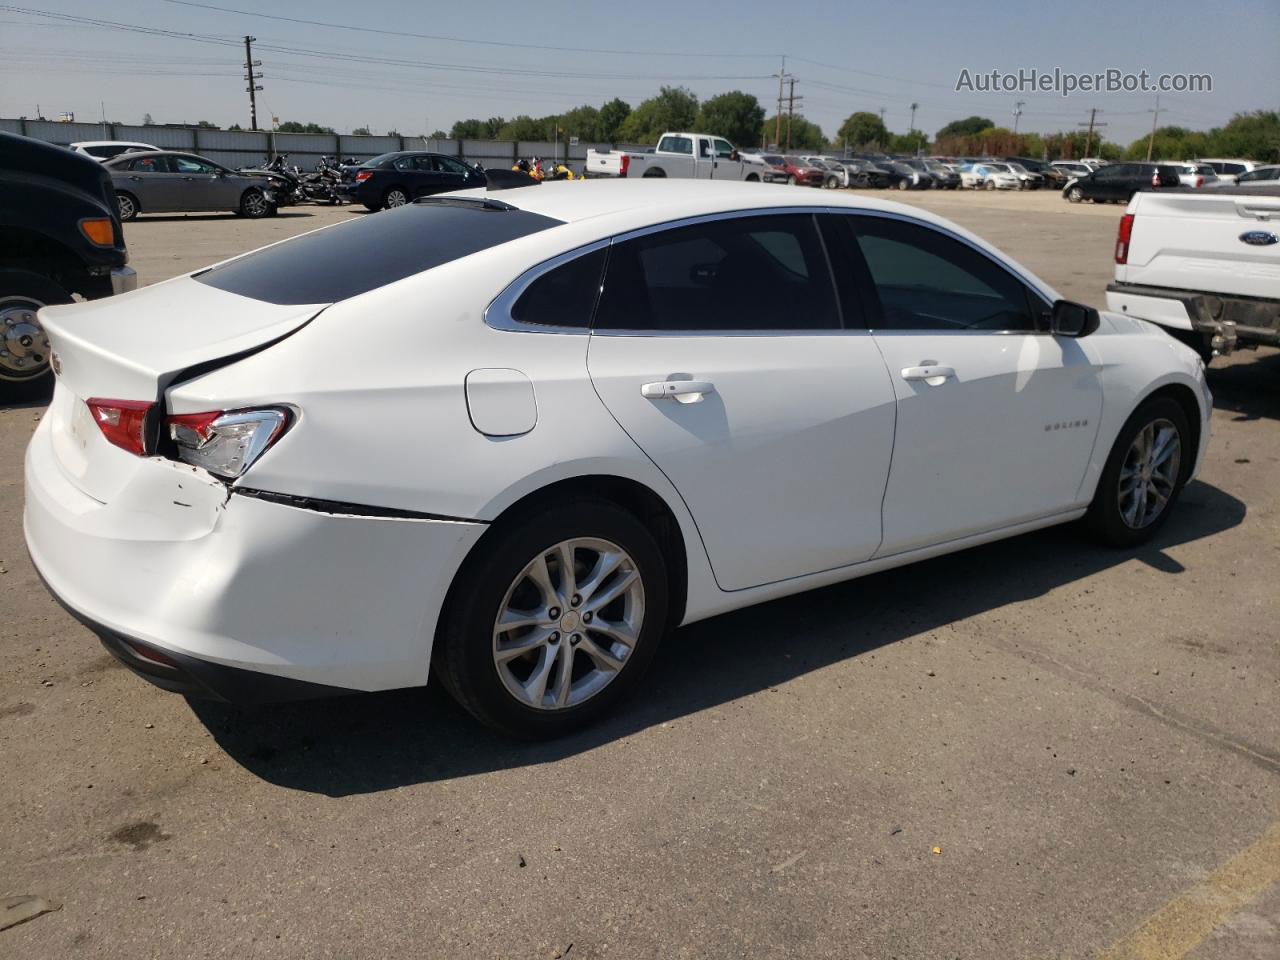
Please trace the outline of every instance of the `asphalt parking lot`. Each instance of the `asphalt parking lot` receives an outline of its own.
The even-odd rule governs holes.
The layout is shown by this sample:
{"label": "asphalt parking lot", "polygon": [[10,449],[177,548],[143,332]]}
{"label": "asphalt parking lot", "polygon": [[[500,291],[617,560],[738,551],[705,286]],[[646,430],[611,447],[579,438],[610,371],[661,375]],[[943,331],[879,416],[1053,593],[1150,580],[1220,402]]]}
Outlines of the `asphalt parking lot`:
{"label": "asphalt parking lot", "polygon": [[[1275,960],[1280,944],[1280,350],[1219,358],[1209,370],[1216,401],[1209,459],[1156,541],[1132,553],[1094,547],[1072,528],[1052,529],[702,622],[672,635],[657,657],[644,694],[590,733],[545,745],[513,744],[486,732],[434,688],[251,710],[181,700],[130,675],[47,596],[21,542],[22,450],[43,408],[0,409],[0,807],[0,895],[35,894],[61,902],[61,909],[0,932],[0,957],[544,958],[721,957]],[[950,217],[1005,249],[1070,297],[1102,307],[1120,206],[1068,205],[1055,194],[964,193],[891,194]],[[145,284],[362,211],[303,206],[255,223],[228,216],[142,217],[125,228],[134,264]]]}

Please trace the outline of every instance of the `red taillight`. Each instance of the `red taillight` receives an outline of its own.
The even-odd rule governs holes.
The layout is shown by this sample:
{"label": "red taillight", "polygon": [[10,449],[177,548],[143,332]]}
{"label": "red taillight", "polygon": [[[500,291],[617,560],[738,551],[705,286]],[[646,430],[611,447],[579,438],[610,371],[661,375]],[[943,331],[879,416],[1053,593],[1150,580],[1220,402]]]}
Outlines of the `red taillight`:
{"label": "red taillight", "polygon": [[1153,187],[1160,187],[1162,184],[1161,178],[1158,171],[1153,173],[1151,182]]}
{"label": "red taillight", "polygon": [[105,438],[111,443],[137,456],[146,455],[145,422],[153,404],[148,402],[91,398],[86,403],[94,419]]}
{"label": "red taillight", "polygon": [[178,460],[202,468],[214,475],[230,481],[243,474],[261,454],[274,444],[290,425],[295,415],[290,408],[271,407],[230,411],[216,411],[167,416],[164,422]]}
{"label": "red taillight", "polygon": [[1203,186],[1204,180],[1203,176],[1196,176],[1195,187],[1199,188]]}
{"label": "red taillight", "polygon": [[1115,264],[1126,264],[1129,249],[1134,218],[1134,214],[1124,214],[1120,221],[1115,251]]}
{"label": "red taillight", "polygon": [[619,176],[626,177],[629,169],[630,159],[629,155],[624,153],[620,159]]}
{"label": "red taillight", "polygon": [[368,179],[373,175],[373,171],[369,170],[360,170],[355,175],[355,183],[361,183]]}

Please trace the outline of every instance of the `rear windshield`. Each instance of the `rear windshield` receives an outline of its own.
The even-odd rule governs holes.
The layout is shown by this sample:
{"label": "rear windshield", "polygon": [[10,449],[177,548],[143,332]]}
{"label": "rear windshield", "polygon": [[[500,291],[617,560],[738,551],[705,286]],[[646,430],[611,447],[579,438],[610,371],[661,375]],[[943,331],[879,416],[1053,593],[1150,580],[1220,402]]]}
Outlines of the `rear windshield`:
{"label": "rear windshield", "polygon": [[344,300],[462,257],[562,224],[561,221],[514,208],[489,209],[477,201],[415,203],[393,210],[358,216],[353,221],[292,239],[196,275],[198,281],[228,292],[275,304],[320,304]]}

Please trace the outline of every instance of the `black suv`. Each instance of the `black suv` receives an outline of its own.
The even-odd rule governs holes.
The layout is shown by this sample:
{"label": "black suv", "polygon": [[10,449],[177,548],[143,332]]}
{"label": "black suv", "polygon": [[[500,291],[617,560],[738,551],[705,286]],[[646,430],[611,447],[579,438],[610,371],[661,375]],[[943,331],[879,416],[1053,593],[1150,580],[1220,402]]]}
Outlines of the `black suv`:
{"label": "black suv", "polygon": [[427,152],[401,151],[381,155],[356,166],[342,168],[343,181],[338,192],[372,211],[401,206],[418,198],[444,192],[485,186],[487,181],[483,170],[453,157]]}
{"label": "black suv", "polygon": [[71,303],[74,294],[90,300],[133,289],[137,284],[137,275],[130,267],[110,174],[97,160],[49,143],[0,132],[0,265],[0,403],[9,403],[46,392],[52,382],[50,347],[35,314],[42,306]]}
{"label": "black suv", "polygon": [[1064,196],[1073,203],[1088,199],[1096,203],[1111,202],[1127,203],[1138,191],[1146,189],[1166,189],[1180,187],[1180,175],[1176,166],[1145,162],[1121,162],[1104,165],[1087,176],[1075,180],[1064,192]]}

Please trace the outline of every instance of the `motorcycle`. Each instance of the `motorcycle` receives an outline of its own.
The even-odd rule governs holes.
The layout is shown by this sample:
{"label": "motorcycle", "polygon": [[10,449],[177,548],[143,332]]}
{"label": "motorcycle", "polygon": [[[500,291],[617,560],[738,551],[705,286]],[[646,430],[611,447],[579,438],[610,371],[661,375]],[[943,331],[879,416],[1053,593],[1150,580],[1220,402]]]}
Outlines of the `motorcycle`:
{"label": "motorcycle", "polygon": [[295,167],[292,171],[287,164],[287,154],[280,154],[267,160],[261,167],[241,167],[239,173],[265,177],[269,180],[275,200],[275,206],[280,207],[305,202],[307,198],[302,188]]}

